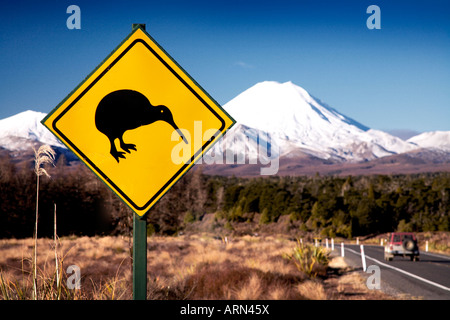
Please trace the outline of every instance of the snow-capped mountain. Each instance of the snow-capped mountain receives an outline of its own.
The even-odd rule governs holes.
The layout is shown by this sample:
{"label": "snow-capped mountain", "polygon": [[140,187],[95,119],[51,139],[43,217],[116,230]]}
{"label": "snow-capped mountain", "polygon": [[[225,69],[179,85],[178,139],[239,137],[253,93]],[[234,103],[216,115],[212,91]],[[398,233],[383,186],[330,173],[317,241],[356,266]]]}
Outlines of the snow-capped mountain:
{"label": "snow-capped mountain", "polygon": [[434,131],[432,132],[426,132],[413,137],[407,140],[408,142],[418,146],[422,148],[428,148],[439,149],[445,151],[450,152],[450,131]]}
{"label": "snow-capped mountain", "polygon": [[[268,141],[278,147],[280,156],[287,156],[301,152],[323,159],[356,162],[407,152],[419,148],[416,144],[404,141],[399,138],[378,130],[371,129],[342,114],[310,95],[307,91],[291,82],[282,83],[266,81],[257,84],[245,91],[223,106],[236,120],[240,124],[258,131],[260,135],[269,137]],[[230,131],[224,141],[229,146],[236,150],[247,151],[255,150],[255,139],[246,139],[238,136],[243,135],[242,126]],[[251,158],[253,154],[246,154]],[[245,146],[241,143],[245,141]]]}
{"label": "snow-capped mountain", "polygon": [[20,151],[29,150],[37,143],[47,144],[55,147],[64,148],[66,147],[47,129],[39,122],[47,115],[44,113],[28,110],[7,118],[0,120],[0,146],[11,151]]}
{"label": "snow-capped mountain", "polygon": [[[204,157],[205,163],[234,163],[238,164],[255,163],[266,164],[272,158],[279,158],[291,159],[290,162],[307,157],[324,160],[328,163],[354,163],[403,154],[410,154],[414,158],[419,154],[422,159],[438,156],[446,161],[450,156],[450,131],[445,132],[439,131],[420,134],[406,141],[382,131],[371,129],[337,111],[311,95],[307,91],[291,82],[282,83],[268,81],[257,84],[240,94],[222,107],[238,122]],[[0,121],[0,147],[15,152],[30,150],[38,144],[49,144],[70,156],[70,151],[46,128],[40,122],[47,114],[33,111],[26,111]],[[221,157],[226,161],[216,162]]]}

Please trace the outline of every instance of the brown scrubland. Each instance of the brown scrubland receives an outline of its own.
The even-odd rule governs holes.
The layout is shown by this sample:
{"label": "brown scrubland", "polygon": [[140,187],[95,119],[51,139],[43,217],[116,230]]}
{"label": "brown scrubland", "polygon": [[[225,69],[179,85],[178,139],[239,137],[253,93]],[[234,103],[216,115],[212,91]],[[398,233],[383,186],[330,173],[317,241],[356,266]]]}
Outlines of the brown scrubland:
{"label": "brown scrubland", "polygon": [[[148,280],[147,299],[158,300],[199,300],[203,299],[226,300],[346,300],[361,299],[365,300],[398,299],[402,298],[387,295],[379,290],[368,290],[364,280],[357,271],[347,266],[341,258],[334,254],[321,251],[329,258],[326,264],[316,263],[313,267],[314,272],[309,274],[299,269],[290,256],[299,243],[283,236],[249,236],[220,238],[205,234],[172,237],[148,237]],[[57,241],[58,268],[55,262],[55,244],[53,239],[38,239],[38,299],[66,299],[125,300],[132,299],[132,238],[120,236],[106,236],[104,237],[65,237]],[[32,259],[34,239],[5,239],[0,241],[0,299],[32,299]],[[79,266],[81,277],[81,289],[70,289],[66,283],[72,274],[66,270],[72,265]],[[58,287],[56,273],[57,268],[60,276]]]}

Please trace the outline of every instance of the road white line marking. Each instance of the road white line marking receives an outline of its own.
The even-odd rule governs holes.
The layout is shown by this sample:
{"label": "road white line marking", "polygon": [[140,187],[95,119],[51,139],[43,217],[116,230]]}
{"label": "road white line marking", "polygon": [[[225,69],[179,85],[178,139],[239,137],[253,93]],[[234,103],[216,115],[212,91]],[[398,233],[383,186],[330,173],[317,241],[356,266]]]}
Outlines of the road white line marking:
{"label": "road white line marking", "polygon": [[[439,288],[450,292],[450,288],[444,286],[435,282],[426,279],[411,273],[398,268],[381,262],[378,260],[366,255],[366,259],[369,259],[374,261],[379,264],[388,268],[390,268],[397,271],[414,278],[434,286]],[[345,249],[347,250],[354,253],[355,254],[360,255],[360,253],[354,250],[347,248]]]}

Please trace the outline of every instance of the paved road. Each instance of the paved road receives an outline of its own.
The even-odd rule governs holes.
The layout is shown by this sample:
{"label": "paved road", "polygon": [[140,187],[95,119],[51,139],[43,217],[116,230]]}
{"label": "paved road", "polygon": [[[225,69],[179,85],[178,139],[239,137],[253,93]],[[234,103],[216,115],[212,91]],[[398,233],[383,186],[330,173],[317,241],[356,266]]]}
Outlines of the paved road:
{"label": "paved road", "polygon": [[[381,289],[389,293],[401,293],[409,295],[415,298],[420,298],[430,300],[450,300],[450,257],[433,253],[420,252],[420,261],[414,262],[407,258],[399,257],[395,257],[393,261],[388,262],[384,260],[384,248],[380,246],[365,245],[364,250],[366,257],[366,264],[368,268],[371,264],[380,266],[381,284]],[[359,245],[349,245],[345,244],[345,259],[346,263],[354,267],[362,269],[362,263]],[[335,247],[335,253],[340,254],[340,244]],[[369,277],[373,273],[364,273]]]}

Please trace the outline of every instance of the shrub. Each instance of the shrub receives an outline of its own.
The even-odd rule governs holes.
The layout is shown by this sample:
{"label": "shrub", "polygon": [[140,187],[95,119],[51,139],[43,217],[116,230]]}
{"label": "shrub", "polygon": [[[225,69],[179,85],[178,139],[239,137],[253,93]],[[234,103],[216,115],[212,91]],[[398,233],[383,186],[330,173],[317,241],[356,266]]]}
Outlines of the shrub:
{"label": "shrub", "polygon": [[286,254],[284,257],[294,262],[298,270],[304,273],[311,278],[315,278],[317,275],[317,270],[318,268],[327,266],[329,262],[329,253],[325,249],[321,247],[317,247],[309,244],[305,245],[298,241],[298,245],[294,248],[291,254]]}
{"label": "shrub", "polygon": [[397,229],[398,232],[412,232],[413,230],[411,223],[406,223],[406,222],[403,218],[399,223]]}
{"label": "shrub", "polygon": [[185,215],[184,214],[184,218],[183,220],[185,224],[187,224],[192,223],[196,221],[196,217],[195,216],[191,211],[187,211]]}
{"label": "shrub", "polygon": [[266,209],[265,207],[260,217],[259,223],[262,224],[267,224],[271,222],[270,217],[268,211],[267,207]]}

